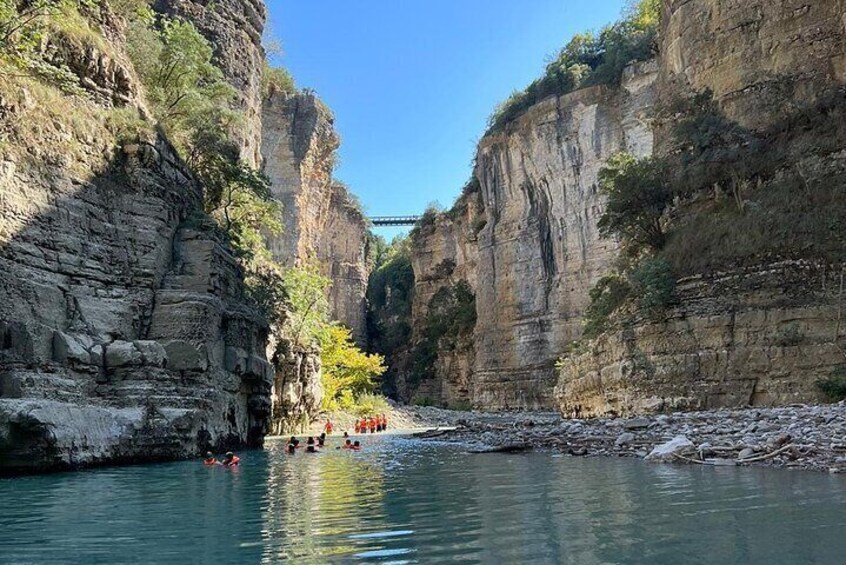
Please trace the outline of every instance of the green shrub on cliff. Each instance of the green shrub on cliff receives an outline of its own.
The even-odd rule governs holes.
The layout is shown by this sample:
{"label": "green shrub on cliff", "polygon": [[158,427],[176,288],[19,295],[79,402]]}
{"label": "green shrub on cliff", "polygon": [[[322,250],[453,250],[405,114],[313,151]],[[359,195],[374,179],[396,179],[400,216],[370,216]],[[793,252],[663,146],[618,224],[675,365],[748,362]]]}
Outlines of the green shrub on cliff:
{"label": "green shrub on cliff", "polygon": [[586,310],[584,317],[584,323],[583,336],[588,339],[593,339],[609,329],[611,315],[625,304],[631,293],[631,285],[624,277],[615,274],[602,277],[590,291],[590,303]]}
{"label": "green shrub on cliff", "polygon": [[846,370],[840,369],[832,372],[832,374],[816,381],[816,386],[828,402],[838,402],[846,400]]}
{"label": "green shrub on cliff", "polygon": [[515,92],[495,110],[489,120],[489,133],[501,130],[505,125],[518,117],[530,107],[548,97],[562,95],[583,87],[601,84],[619,85],[625,67],[634,61],[642,61],[654,56],[655,40],[660,20],[661,0],[640,0],[627,9],[622,20],[605,28],[597,34],[587,33],[576,35],[547,66],[544,75],[532,83],[523,91]]}
{"label": "green shrub on cliff", "polygon": [[274,67],[265,61],[264,70],[262,76],[262,94],[265,99],[277,93],[283,93],[292,94],[296,92],[297,88],[293,77],[288,70],[281,67]]}
{"label": "green shrub on cliff", "polygon": [[644,249],[658,252],[664,245],[666,237],[662,223],[662,217],[671,200],[671,193],[662,164],[656,159],[649,157],[638,159],[629,154],[621,153],[611,157],[600,171],[598,176],[600,188],[608,198],[606,208],[598,224],[602,236],[619,238],[626,251],[632,255],[636,255]]}

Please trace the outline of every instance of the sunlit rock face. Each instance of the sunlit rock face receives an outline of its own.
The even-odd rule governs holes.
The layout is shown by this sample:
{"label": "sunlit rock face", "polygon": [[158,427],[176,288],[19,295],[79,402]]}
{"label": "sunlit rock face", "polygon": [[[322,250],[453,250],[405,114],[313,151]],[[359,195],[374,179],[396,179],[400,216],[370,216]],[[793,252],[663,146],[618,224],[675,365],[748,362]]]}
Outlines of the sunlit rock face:
{"label": "sunlit rock face", "polygon": [[825,92],[827,88],[846,83],[846,49],[844,45],[844,6],[840,0],[813,0],[802,2],[755,0],[724,2],[717,0],[665,0],[665,10],[661,36],[660,56],[663,94],[670,94],[673,88],[685,88],[697,92],[710,89],[729,118],[747,127],[757,128],[770,123],[791,106],[806,104]]}
{"label": "sunlit rock face", "polygon": [[621,88],[593,87],[538,103],[501,133],[488,135],[480,142],[475,173],[480,185],[479,194],[460,200],[456,208],[423,233],[414,246],[416,289],[414,311],[415,327],[424,319],[428,301],[439,287],[459,279],[467,280],[476,293],[477,322],[471,344],[440,354],[437,382],[421,384],[423,391],[448,404],[456,399],[487,409],[552,408],[556,376],[553,364],[564,347],[581,334],[581,316],[588,302],[588,292],[597,279],[608,272],[618,249],[613,241],[599,238],[597,224],[605,203],[597,187],[597,173],[610,156],[624,150],[640,156],[651,154],[653,142],[649,119],[655,96],[656,63],[650,62],[627,69]]}
{"label": "sunlit rock face", "polygon": [[[814,249],[821,243],[810,233],[779,257],[753,257],[726,264],[712,263],[678,281],[678,302],[658,320],[639,320],[624,331],[605,336],[583,351],[566,357],[561,369],[557,403],[565,413],[578,405],[585,414],[632,413],[749,405],[775,405],[822,400],[816,382],[840,371],[844,362],[841,325],[842,265],[820,260]],[[770,132],[771,154],[777,163],[758,156],[756,165],[770,172],[751,178],[746,197],[755,200],[787,179],[800,179],[800,188],[781,205],[796,210],[821,188],[835,189],[846,185],[846,136],[824,105],[840,107],[846,82],[846,29],[842,2],[825,0],[795,3],[752,0],[740,2],[674,0],[666,2],[660,48],[660,98],[665,101],[708,90],[725,118],[752,132]],[[721,196],[706,168],[696,176],[698,193],[673,209],[674,222],[683,224]],[[658,128],[655,142],[660,152],[674,148],[670,128]],[[745,214],[767,213],[753,201]],[[784,230],[805,230],[796,218],[796,225],[784,225]],[[785,121],[801,111],[801,120]]]}
{"label": "sunlit rock face", "polygon": [[262,152],[265,172],[271,181],[273,196],[282,202],[284,228],[282,233],[269,239],[269,246],[277,260],[291,267],[315,259],[325,275],[333,281],[329,296],[333,317],[352,329],[357,342],[364,343],[367,272],[366,261],[367,223],[359,208],[346,188],[334,180],[332,175],[340,139],[334,128],[334,118],[330,110],[312,93],[292,94],[277,92],[265,100],[263,111],[263,137]]}

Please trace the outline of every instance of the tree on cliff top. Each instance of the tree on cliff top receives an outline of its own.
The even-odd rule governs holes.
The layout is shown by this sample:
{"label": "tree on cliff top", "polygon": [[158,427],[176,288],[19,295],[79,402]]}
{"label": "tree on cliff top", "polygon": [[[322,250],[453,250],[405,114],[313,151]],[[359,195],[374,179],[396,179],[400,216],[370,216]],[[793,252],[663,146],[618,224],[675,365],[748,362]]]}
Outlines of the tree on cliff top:
{"label": "tree on cliff top", "polygon": [[576,35],[548,64],[544,75],[533,82],[523,91],[516,91],[505,101],[497,107],[489,119],[488,133],[499,131],[533,105],[550,96],[559,96],[587,86],[602,84],[616,85],[620,82],[624,68],[632,62],[649,59],[655,51],[655,39],[660,21],[661,0],[639,0],[629,5],[620,21],[603,29],[597,35],[590,32]]}

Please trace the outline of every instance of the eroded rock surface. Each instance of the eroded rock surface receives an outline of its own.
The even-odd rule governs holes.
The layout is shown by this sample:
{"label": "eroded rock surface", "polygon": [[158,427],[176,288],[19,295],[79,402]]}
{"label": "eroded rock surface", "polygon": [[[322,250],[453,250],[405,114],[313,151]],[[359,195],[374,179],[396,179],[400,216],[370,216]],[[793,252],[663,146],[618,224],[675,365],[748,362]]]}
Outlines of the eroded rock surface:
{"label": "eroded rock surface", "polygon": [[447,404],[463,396],[476,407],[491,409],[534,409],[554,406],[553,389],[556,382],[555,361],[565,346],[580,335],[582,314],[588,303],[588,291],[598,279],[609,271],[618,248],[613,241],[600,239],[597,224],[605,202],[597,187],[597,173],[609,157],[623,149],[641,157],[652,152],[652,133],[648,120],[655,97],[654,84],[658,69],[652,62],[629,68],[619,89],[593,87],[538,103],[504,132],[486,136],[480,143],[475,174],[480,186],[479,195],[462,198],[453,210],[431,228],[424,228],[414,245],[415,289],[414,318],[416,326],[424,318],[429,299],[438,288],[459,279],[467,280],[476,293],[477,320],[472,345],[440,356],[437,382],[420,385],[441,395],[434,398]]}
{"label": "eroded rock surface", "polygon": [[107,55],[76,41],[58,42],[53,54],[77,76],[88,95],[71,97],[51,87],[13,80],[0,87],[3,145],[0,164],[0,473],[51,470],[96,464],[191,457],[206,449],[260,446],[270,424],[273,371],[265,352],[269,327],[246,298],[242,272],[229,250],[195,221],[202,208],[201,190],[168,142],[153,132],[151,123],[136,141],[120,143],[112,122],[117,111],[142,114],[134,74],[123,51],[121,34],[103,22]]}
{"label": "eroded rock surface", "polygon": [[265,101],[263,111],[263,137],[262,152],[265,172],[271,181],[273,194],[283,205],[284,232],[270,240],[269,246],[276,259],[289,267],[315,259],[325,275],[333,281],[329,294],[333,317],[351,329],[358,342],[363,344],[365,336],[366,288],[368,275],[366,261],[367,223],[360,210],[345,187],[335,181],[332,175],[340,139],[334,128],[334,118],[330,110],[312,93],[290,94],[277,91]]}

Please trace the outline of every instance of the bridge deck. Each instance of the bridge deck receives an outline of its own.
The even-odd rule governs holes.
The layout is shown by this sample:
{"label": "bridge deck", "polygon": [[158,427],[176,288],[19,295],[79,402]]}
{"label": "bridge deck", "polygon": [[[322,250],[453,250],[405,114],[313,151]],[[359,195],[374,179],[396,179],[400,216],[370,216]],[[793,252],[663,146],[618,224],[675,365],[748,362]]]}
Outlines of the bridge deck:
{"label": "bridge deck", "polygon": [[400,226],[414,226],[421,216],[378,216],[376,217],[371,217],[370,220],[373,225],[377,227]]}

